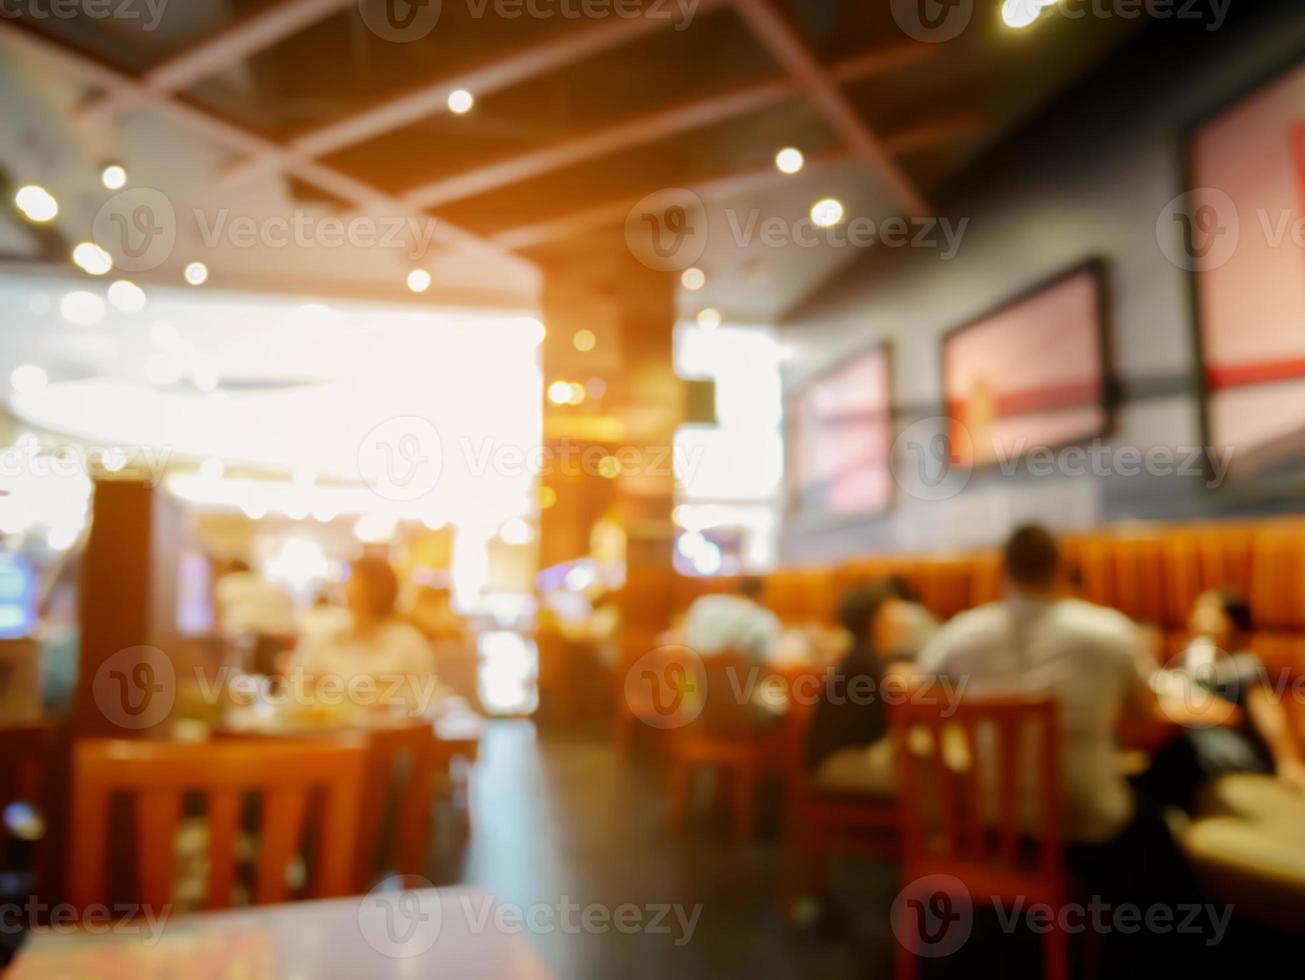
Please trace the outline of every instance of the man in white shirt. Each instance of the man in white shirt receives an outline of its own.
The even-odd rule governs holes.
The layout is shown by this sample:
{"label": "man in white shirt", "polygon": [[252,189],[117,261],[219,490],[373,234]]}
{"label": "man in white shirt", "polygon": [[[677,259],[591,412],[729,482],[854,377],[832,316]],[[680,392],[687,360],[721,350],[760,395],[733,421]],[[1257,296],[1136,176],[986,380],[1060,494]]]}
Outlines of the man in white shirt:
{"label": "man in white shirt", "polygon": [[1134,817],[1134,798],[1118,766],[1115,733],[1121,718],[1155,719],[1154,696],[1139,670],[1144,643],[1139,629],[1122,613],[1062,595],[1062,566],[1056,540],[1042,527],[1026,526],[1013,533],[1005,548],[1006,598],[959,615],[943,627],[921,653],[916,667],[922,675],[944,675],[964,684],[967,698],[1049,694],[1059,702],[1064,754],[1065,838],[1074,843],[1102,843],[1116,838]]}
{"label": "man in white shirt", "polygon": [[738,652],[758,662],[767,661],[774,656],[782,628],[778,616],[758,603],[764,587],[760,579],[746,576],[740,584],[738,595],[710,594],[697,598],[687,612],[683,627],[686,644],[701,655],[708,656],[726,651]]}
{"label": "man in white shirt", "polygon": [[238,560],[231,563],[230,570],[218,580],[215,586],[215,597],[220,625],[224,634],[233,638],[248,634],[271,635],[292,635],[295,631],[295,612],[292,598],[276,586],[252,571],[246,562]]}

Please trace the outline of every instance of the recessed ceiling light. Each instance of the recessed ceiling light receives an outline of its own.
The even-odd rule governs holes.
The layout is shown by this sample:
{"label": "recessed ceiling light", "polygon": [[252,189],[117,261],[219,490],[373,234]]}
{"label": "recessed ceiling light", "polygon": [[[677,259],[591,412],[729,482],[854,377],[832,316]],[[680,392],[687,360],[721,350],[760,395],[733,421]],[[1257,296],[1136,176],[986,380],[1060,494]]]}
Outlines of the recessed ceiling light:
{"label": "recessed ceiling light", "polygon": [[430,287],[432,280],[431,274],[426,269],[414,269],[408,273],[407,280],[407,287],[414,293],[423,293]]}
{"label": "recessed ceiling light", "polygon": [[586,328],[576,331],[573,337],[573,344],[576,349],[581,352],[587,352],[593,350],[596,344],[596,338],[594,333]]}
{"label": "recessed ceiling light", "polygon": [[28,394],[42,390],[48,383],[48,375],[43,369],[36,365],[30,364],[24,364],[15,368],[10,374],[10,385],[17,394]]}
{"label": "recessed ceiling light", "polygon": [[777,153],[775,159],[776,168],[785,174],[796,174],[804,167],[804,156],[799,149],[791,147],[786,147]]}
{"label": "recessed ceiling light", "polygon": [[127,184],[127,173],[124,167],[114,162],[105,166],[101,173],[101,182],[108,190],[119,190]]}
{"label": "recessed ceiling light", "polygon": [[570,383],[562,380],[552,382],[548,387],[547,392],[548,400],[557,405],[563,405],[570,403],[571,393],[571,388]]}
{"label": "recessed ceiling light", "polygon": [[194,261],[187,264],[184,271],[184,277],[186,282],[193,286],[199,286],[205,284],[209,275],[209,271],[205,263],[198,261]]}
{"label": "recessed ceiling light", "polygon": [[464,89],[456,89],[449,94],[447,100],[448,109],[455,114],[464,114],[472,108],[474,104],[474,97],[470,92]]}
{"label": "recessed ceiling light", "polygon": [[113,267],[112,258],[104,248],[92,242],[83,242],[74,247],[72,254],[72,260],[76,265],[89,274],[98,276],[108,273]]}
{"label": "recessed ceiling light", "polygon": [[111,284],[107,291],[108,300],[115,308],[124,313],[133,314],[139,312],[145,307],[147,300],[144,290],[129,280],[118,280]]}
{"label": "recessed ceiling light", "polygon": [[697,314],[696,321],[699,328],[709,331],[715,329],[721,325],[722,319],[720,311],[712,307],[708,307],[703,309]]}
{"label": "recessed ceiling light", "polygon": [[684,270],[681,276],[682,285],[687,289],[691,291],[696,291],[702,288],[705,284],[706,278],[705,273],[699,268],[693,267]]}
{"label": "recessed ceiling light", "polygon": [[17,190],[14,200],[16,205],[28,220],[37,223],[47,223],[58,215],[58,202],[45,188],[38,185],[24,185]]}
{"label": "recessed ceiling light", "polygon": [[1004,0],[1001,10],[1002,19],[1007,26],[1017,30],[1026,28],[1034,23],[1039,17],[1043,4],[1036,0]]}
{"label": "recessed ceiling light", "polygon": [[810,211],[810,217],[815,224],[820,227],[830,227],[841,221],[844,215],[844,208],[841,202],[834,198],[822,198],[813,205]]}

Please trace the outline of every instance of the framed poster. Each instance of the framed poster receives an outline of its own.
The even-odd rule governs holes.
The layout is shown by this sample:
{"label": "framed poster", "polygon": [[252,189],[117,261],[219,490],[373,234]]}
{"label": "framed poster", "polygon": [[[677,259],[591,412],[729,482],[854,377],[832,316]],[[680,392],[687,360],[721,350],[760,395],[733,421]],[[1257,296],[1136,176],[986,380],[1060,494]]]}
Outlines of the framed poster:
{"label": "framed poster", "polygon": [[1101,264],[1095,260],[1041,284],[995,310],[943,336],[941,356],[949,457],[953,467],[976,468],[1018,458],[1045,447],[1062,447],[1103,435],[1108,427],[1104,274]]}
{"label": "framed poster", "polygon": [[1305,65],[1297,65],[1197,126],[1188,139],[1189,199],[1172,217],[1183,224],[1185,253],[1178,258],[1192,269],[1205,394],[1204,410],[1207,439],[1214,450],[1232,452],[1231,471],[1236,477],[1284,472],[1305,464]]}
{"label": "framed poster", "polygon": [[892,443],[892,361],[890,345],[881,343],[852,357],[801,386],[786,401],[786,467],[789,508],[794,513],[840,517],[871,514],[884,511],[891,505],[893,480],[889,462]]}

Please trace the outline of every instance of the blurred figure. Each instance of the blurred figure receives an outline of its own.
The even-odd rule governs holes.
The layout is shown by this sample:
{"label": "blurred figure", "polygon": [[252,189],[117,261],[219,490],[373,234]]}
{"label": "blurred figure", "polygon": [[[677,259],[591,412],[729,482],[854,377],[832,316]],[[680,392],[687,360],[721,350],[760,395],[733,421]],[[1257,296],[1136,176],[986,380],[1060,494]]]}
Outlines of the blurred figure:
{"label": "blurred figure", "polygon": [[882,651],[895,660],[914,660],[938,631],[940,625],[938,619],[922,602],[916,589],[900,575],[891,574],[884,581],[891,596],[898,600],[894,613],[900,624],[896,649]]}
{"label": "blurred figure", "polygon": [[709,656],[726,651],[738,652],[757,662],[767,661],[774,656],[782,629],[778,616],[759,603],[765,587],[763,580],[753,575],[741,579],[738,594],[710,594],[699,597],[691,605],[682,624],[685,643],[700,655]]}
{"label": "blurred figure", "polygon": [[289,595],[253,571],[247,562],[237,559],[231,563],[227,572],[215,583],[214,592],[219,630],[225,639],[242,654],[243,665],[254,673],[269,674],[274,672],[276,660],[287,640],[296,630],[294,602]]}
{"label": "blurred figure", "polygon": [[334,602],[327,592],[319,591],[315,596],[310,607],[300,612],[297,623],[298,629],[298,643],[301,644],[338,633],[349,628],[351,621],[348,611]]}
{"label": "blurred figure", "polygon": [[471,704],[478,704],[478,683],[479,657],[473,637],[465,618],[454,609],[452,592],[449,588],[424,587],[419,590],[406,614],[406,618],[424,635],[431,645],[435,658],[436,667],[441,684]]}
{"label": "blurred figure", "polygon": [[1200,783],[1230,772],[1274,774],[1289,787],[1305,793],[1305,767],[1285,709],[1272,688],[1265,664],[1247,648],[1254,626],[1249,601],[1230,589],[1211,589],[1198,596],[1189,615],[1190,642],[1170,669],[1158,673],[1153,683],[1162,694],[1188,702],[1205,702],[1202,713],[1216,723],[1190,731],[1159,754],[1148,777],[1148,789],[1169,803],[1189,808]]}
{"label": "blurred figure", "polygon": [[892,794],[895,787],[893,749],[888,734],[887,710],[881,692],[883,681],[916,625],[895,581],[884,579],[851,589],[842,597],[836,614],[839,622],[852,638],[852,646],[826,678],[807,733],[804,756],[817,787],[830,790]]}
{"label": "blurred figure", "polygon": [[420,631],[394,612],[400,588],[397,577],[387,560],[365,557],[352,563],[346,584],[347,628],[326,634],[306,637],[291,657],[290,670],[300,672],[319,684],[324,680],[346,685],[358,678],[371,679],[384,702],[380,707],[393,707],[400,702],[425,714],[436,707],[444,692],[436,677],[435,653]]}

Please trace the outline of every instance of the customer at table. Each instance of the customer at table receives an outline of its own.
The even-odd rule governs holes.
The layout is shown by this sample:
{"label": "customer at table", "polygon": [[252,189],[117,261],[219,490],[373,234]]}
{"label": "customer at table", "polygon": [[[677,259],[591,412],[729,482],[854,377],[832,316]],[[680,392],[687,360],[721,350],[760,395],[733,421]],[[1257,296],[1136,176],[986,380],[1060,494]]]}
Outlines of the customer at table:
{"label": "customer at table", "polygon": [[760,603],[765,587],[761,578],[750,576],[741,579],[737,594],[712,594],[701,596],[692,603],[685,617],[682,629],[686,644],[703,657],[728,651],[740,653],[757,662],[769,661],[775,654],[782,628],[777,616]]}
{"label": "customer at table", "polygon": [[273,672],[275,661],[296,629],[295,609],[292,598],[276,585],[255,572],[245,560],[234,560],[214,585],[214,594],[218,625],[223,636],[241,656],[244,667],[254,673],[266,674]]}
{"label": "customer at table", "polygon": [[901,627],[896,632],[895,649],[885,651],[893,660],[914,660],[938,631],[940,624],[938,619],[923,603],[917,590],[902,575],[892,574],[884,579],[890,593],[898,602],[893,612]]}
{"label": "customer at table", "polygon": [[[1111,904],[1173,905],[1196,898],[1186,863],[1157,807],[1135,797],[1118,764],[1116,723],[1128,719],[1140,730],[1158,723],[1156,697],[1139,670],[1141,637],[1133,623],[1120,613],[1066,596],[1060,550],[1054,537],[1041,526],[1031,525],[1016,529],[1004,546],[1005,597],[1001,600],[961,614],[946,624],[921,654],[916,668],[923,674],[944,675],[965,686],[965,698],[1051,695],[1058,703],[1062,737],[1065,857],[1083,892]],[[1184,937],[1168,936],[1163,942],[1107,936],[1105,976],[1142,975],[1163,963],[1173,967],[1189,950]],[[1026,784],[1020,792],[1031,805],[1035,787]]]}
{"label": "customer at table", "polygon": [[1254,626],[1249,601],[1231,589],[1211,589],[1198,596],[1189,615],[1190,643],[1167,670],[1157,673],[1152,683],[1165,699],[1172,699],[1207,720],[1164,748],[1143,781],[1148,791],[1165,802],[1189,808],[1201,783],[1225,774],[1240,772],[1272,774],[1289,787],[1305,793],[1305,765],[1289,720],[1263,661],[1247,648]]}
{"label": "customer at table", "polygon": [[378,708],[408,707],[425,713],[434,708],[445,693],[436,678],[435,657],[428,641],[417,628],[397,615],[395,609],[399,591],[398,578],[388,562],[377,558],[365,558],[352,562],[345,592],[348,620],[346,627],[333,633],[309,636],[295,651],[290,663],[290,673],[299,672],[319,687],[324,681],[346,686],[362,677],[370,681],[369,689],[376,692]]}
{"label": "customer at table", "polygon": [[887,578],[851,589],[841,598],[836,617],[851,639],[851,647],[826,678],[806,735],[805,760],[815,786],[829,791],[892,794],[895,786],[893,750],[888,738],[887,710],[882,691],[885,675],[903,663],[897,655],[915,624],[900,594],[899,584]]}

